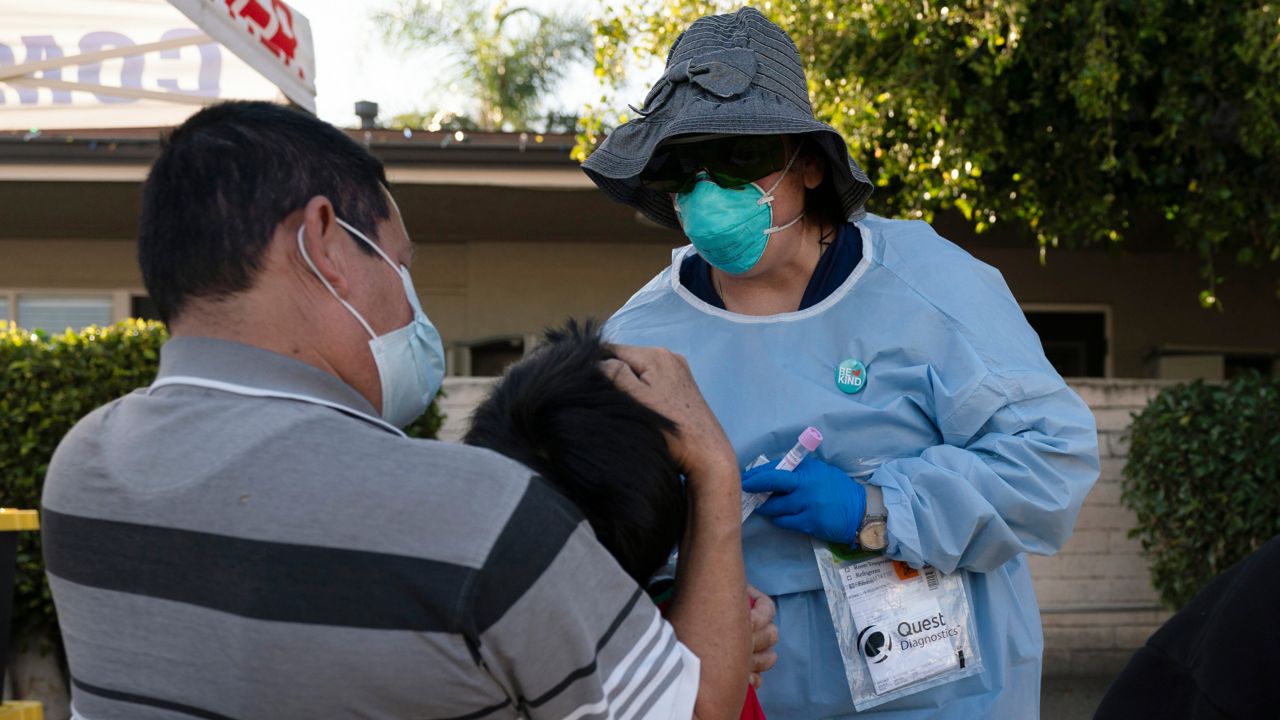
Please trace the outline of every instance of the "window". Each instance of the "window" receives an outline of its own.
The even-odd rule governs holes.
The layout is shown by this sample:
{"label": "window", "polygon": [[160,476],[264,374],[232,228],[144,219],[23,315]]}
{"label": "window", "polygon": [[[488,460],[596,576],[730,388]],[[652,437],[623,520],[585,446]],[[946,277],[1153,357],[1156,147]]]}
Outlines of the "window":
{"label": "window", "polygon": [[1224,379],[1230,380],[1244,373],[1255,372],[1265,376],[1271,376],[1277,372],[1277,355],[1272,353],[1226,353],[1224,357],[1223,369]]}
{"label": "window", "polygon": [[1202,379],[1213,381],[1230,380],[1246,372],[1257,372],[1265,376],[1274,376],[1280,374],[1280,354],[1275,351],[1239,348],[1188,347],[1182,346],[1162,346],[1155,349],[1148,358],[1150,374],[1156,378],[1182,380]]}
{"label": "window", "polygon": [[1024,309],[1028,322],[1040,337],[1046,357],[1062,377],[1106,377],[1108,373],[1108,314],[1105,308],[1094,309],[1066,307],[1056,308],[1049,306],[1029,306]]}
{"label": "window", "polygon": [[109,295],[88,295],[29,293],[18,293],[16,303],[16,321],[19,326],[29,330],[41,329],[53,333],[59,333],[69,328],[77,330],[90,325],[107,325],[113,322],[113,298]]}
{"label": "window", "polygon": [[146,295],[133,295],[130,299],[130,317],[145,320],[160,320],[157,310],[153,301]]}
{"label": "window", "polygon": [[69,328],[78,331],[89,325],[106,326],[128,318],[157,319],[153,303],[141,288],[113,288],[89,290],[62,288],[0,288],[0,323],[10,321],[27,330],[43,330],[50,333],[61,333]]}
{"label": "window", "polygon": [[524,338],[516,337],[514,338],[503,338],[475,343],[469,346],[470,362],[470,375],[477,377],[494,377],[502,375],[506,367],[522,358],[525,350]]}

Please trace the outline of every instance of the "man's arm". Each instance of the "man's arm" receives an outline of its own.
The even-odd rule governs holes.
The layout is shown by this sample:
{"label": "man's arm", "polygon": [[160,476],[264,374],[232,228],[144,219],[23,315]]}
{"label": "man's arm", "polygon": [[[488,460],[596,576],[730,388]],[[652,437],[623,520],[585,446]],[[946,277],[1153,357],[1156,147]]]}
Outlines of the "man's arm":
{"label": "man's arm", "polygon": [[[699,686],[700,660],[677,640],[672,626],[661,618],[655,606],[598,541],[575,507],[540,478],[534,477],[483,565],[468,596],[468,627],[464,628],[472,658],[483,674],[470,682],[492,681],[508,699],[504,705],[518,706],[530,718],[601,717],[634,713],[637,718],[688,718]],[[492,702],[474,711],[498,709]]]}
{"label": "man's arm", "polygon": [[750,626],[741,548],[738,473],[734,463],[724,463],[704,470],[694,470],[687,476],[689,504],[688,522],[677,568],[677,581],[668,616],[678,638],[702,660],[701,682],[695,714],[699,718],[726,717],[739,715],[749,674]]}
{"label": "man's arm", "polygon": [[677,569],[678,580],[668,616],[678,638],[701,660],[701,678],[694,715],[701,719],[738,717],[751,671],[752,636],[741,547],[739,477],[735,456],[724,432],[703,399],[683,358],[661,349],[614,346],[619,361],[611,361],[608,371],[619,386],[678,425],[677,433],[668,438],[672,453],[684,472],[689,503],[688,523]]}

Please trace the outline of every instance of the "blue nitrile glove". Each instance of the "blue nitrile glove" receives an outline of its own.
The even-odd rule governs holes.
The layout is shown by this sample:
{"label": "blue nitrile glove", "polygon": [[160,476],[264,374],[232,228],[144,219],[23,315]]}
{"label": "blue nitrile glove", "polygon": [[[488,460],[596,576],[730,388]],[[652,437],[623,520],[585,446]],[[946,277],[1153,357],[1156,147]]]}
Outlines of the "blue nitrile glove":
{"label": "blue nitrile glove", "polygon": [[864,487],[841,470],[810,455],[793,471],[775,470],[776,461],[748,471],[742,476],[742,489],[748,493],[769,492],[774,494],[755,511],[769,517],[779,527],[806,533],[825,540],[853,545],[865,512],[866,492]]}

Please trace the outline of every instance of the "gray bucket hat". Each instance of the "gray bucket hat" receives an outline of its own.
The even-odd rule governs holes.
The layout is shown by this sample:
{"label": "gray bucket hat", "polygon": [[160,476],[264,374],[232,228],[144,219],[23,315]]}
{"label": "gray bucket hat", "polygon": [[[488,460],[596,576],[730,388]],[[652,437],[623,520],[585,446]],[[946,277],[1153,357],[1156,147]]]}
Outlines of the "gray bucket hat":
{"label": "gray bucket hat", "polygon": [[864,205],[874,186],[849,154],[845,141],[832,127],[814,118],[799,52],[788,35],[754,8],[743,8],[734,13],[701,17],[677,38],[669,53],[664,74],[649,92],[638,118],[617,127],[583,163],[583,170],[611,199],[634,207],[655,222],[678,231],[681,227],[668,195],[641,187],[638,177],[660,143],[677,136],[705,134],[752,135],[803,134],[826,153],[831,176],[845,216],[854,219],[865,213]]}

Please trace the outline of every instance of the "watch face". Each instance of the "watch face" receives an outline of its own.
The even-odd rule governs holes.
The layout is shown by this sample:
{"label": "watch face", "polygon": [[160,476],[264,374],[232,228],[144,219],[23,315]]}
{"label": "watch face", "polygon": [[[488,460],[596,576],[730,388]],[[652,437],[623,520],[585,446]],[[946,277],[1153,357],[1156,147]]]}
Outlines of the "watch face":
{"label": "watch face", "polygon": [[875,551],[884,550],[887,546],[887,523],[882,520],[875,520],[867,523],[859,530],[858,537],[858,543],[863,549]]}

